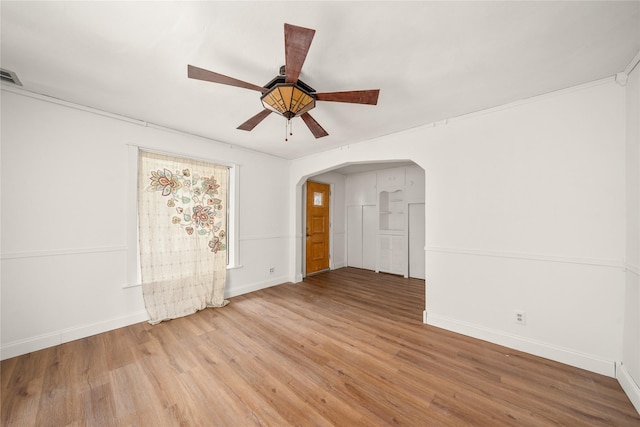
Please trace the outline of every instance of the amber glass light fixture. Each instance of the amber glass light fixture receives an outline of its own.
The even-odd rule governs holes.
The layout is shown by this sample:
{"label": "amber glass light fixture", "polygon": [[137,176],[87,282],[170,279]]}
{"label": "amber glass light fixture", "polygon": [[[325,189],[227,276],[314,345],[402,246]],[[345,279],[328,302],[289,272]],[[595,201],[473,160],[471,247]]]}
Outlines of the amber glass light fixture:
{"label": "amber glass light fixture", "polygon": [[260,98],[264,107],[277,113],[288,119],[301,115],[315,107],[315,98],[296,84],[278,84],[273,87]]}

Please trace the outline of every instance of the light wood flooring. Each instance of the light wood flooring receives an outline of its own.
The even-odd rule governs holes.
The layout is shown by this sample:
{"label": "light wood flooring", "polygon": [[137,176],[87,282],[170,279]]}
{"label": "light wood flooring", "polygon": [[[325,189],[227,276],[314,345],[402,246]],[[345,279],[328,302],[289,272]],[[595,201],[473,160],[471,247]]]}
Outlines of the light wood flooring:
{"label": "light wood flooring", "polygon": [[1,425],[6,426],[346,426],[448,426],[467,425],[490,426],[601,426],[640,426],[640,418],[616,380],[422,324],[424,281],[346,268],[305,278],[303,283],[281,285],[233,298],[226,308],[204,310],[196,314],[156,325],[141,323],[3,361],[1,365]]}

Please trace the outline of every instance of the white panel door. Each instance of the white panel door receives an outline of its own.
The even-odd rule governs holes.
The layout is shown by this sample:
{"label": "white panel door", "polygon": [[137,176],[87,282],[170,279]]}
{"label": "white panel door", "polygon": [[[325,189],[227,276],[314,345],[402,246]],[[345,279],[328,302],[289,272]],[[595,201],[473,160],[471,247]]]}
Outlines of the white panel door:
{"label": "white panel door", "polygon": [[376,270],[376,247],[377,225],[376,223],[377,215],[376,205],[366,205],[362,207],[362,268],[370,270]]}
{"label": "white panel door", "polygon": [[347,206],[347,265],[351,267],[363,268],[363,248],[362,244],[363,240],[363,229],[362,206]]}
{"label": "white panel door", "polygon": [[417,166],[406,167],[405,190],[405,196],[408,203],[424,203],[425,199],[425,173],[423,169],[416,165]]}
{"label": "white panel door", "polygon": [[425,279],[425,253],[424,249],[425,245],[425,203],[417,203],[415,204],[409,204],[409,228],[408,232],[409,240],[409,277]]}
{"label": "white panel door", "polygon": [[348,175],[345,180],[345,199],[347,205],[357,205],[376,204],[376,172],[367,172],[356,174]]}

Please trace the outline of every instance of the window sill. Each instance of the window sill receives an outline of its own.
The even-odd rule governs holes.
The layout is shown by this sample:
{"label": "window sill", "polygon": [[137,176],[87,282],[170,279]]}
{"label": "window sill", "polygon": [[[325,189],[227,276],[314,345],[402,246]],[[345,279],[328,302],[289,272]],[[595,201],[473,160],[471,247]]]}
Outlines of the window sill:
{"label": "window sill", "polygon": [[[141,287],[141,283],[129,284],[129,283],[122,286],[122,289],[128,289],[137,287]],[[228,265],[226,268],[226,270],[233,270],[243,268],[244,266],[240,264],[236,265]]]}

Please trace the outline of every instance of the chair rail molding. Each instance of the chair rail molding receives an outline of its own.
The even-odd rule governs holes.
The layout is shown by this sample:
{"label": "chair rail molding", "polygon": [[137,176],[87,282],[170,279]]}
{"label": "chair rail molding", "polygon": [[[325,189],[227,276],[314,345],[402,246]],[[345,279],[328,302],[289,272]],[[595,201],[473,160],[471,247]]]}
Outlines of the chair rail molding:
{"label": "chair rail molding", "polygon": [[23,251],[11,252],[4,252],[0,255],[0,259],[4,260],[41,257],[66,256],[88,254],[92,254],[116,252],[125,252],[128,250],[127,246],[124,245],[120,246],[91,247],[79,248],[69,248],[65,249],[43,250]]}
{"label": "chair rail molding", "polygon": [[620,269],[624,271],[628,269],[633,271],[633,267],[625,263],[621,260],[601,259],[548,255],[525,253],[501,251],[494,251],[460,248],[453,248],[430,246],[425,247],[426,252],[439,253],[446,253],[458,255],[465,255],[491,257],[518,259],[534,261],[541,261],[588,265]]}

